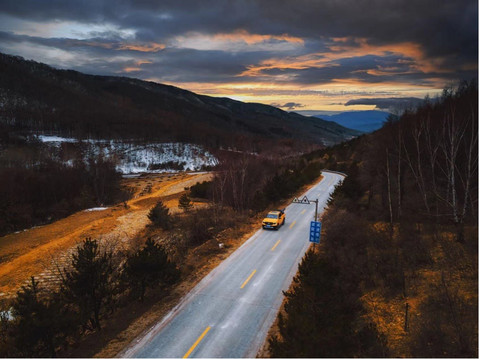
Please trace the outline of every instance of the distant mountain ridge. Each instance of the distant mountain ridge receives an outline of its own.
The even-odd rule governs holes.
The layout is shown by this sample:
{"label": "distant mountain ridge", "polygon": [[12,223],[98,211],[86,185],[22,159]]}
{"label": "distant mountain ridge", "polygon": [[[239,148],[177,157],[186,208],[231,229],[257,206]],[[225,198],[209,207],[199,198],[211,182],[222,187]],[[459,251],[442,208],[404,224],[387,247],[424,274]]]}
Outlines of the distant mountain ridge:
{"label": "distant mountain ridge", "polygon": [[60,134],[67,137],[86,138],[139,138],[156,141],[197,143],[212,148],[233,146],[238,147],[246,143],[253,147],[275,142],[279,140],[330,145],[358,136],[361,132],[346,128],[333,122],[286,112],[271,106],[254,103],[245,103],[227,98],[219,98],[201,95],[175,87],[131,78],[87,75],[71,70],[57,70],[47,65],[0,53],[0,131],[31,131]]}
{"label": "distant mountain ridge", "polygon": [[355,111],[343,112],[338,114],[332,115],[314,115],[314,117],[332,121],[345,127],[368,133],[368,132],[372,132],[382,127],[388,116],[392,115],[387,112],[375,110],[368,110],[366,111]]}

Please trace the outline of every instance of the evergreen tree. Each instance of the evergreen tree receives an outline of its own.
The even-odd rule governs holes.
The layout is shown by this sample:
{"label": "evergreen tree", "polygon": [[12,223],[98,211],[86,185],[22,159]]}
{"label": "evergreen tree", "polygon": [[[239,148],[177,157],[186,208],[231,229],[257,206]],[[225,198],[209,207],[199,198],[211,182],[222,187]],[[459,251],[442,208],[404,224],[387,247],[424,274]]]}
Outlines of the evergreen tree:
{"label": "evergreen tree", "polygon": [[171,228],[172,226],[172,221],[171,217],[169,213],[169,209],[164,205],[162,201],[159,201],[150,211],[148,215],[148,217],[153,224],[162,228],[166,230]]}
{"label": "evergreen tree", "polygon": [[73,315],[61,301],[59,295],[55,293],[41,300],[41,292],[37,283],[33,276],[29,285],[25,286],[18,292],[13,307],[13,312],[15,319],[15,326],[14,330],[15,342],[16,347],[20,356],[48,357],[52,357],[56,356],[56,349],[59,345],[64,344],[68,334],[76,329],[75,321]]}
{"label": "evergreen tree", "polygon": [[142,248],[128,257],[124,266],[124,275],[134,295],[142,301],[143,301],[146,289],[151,286],[170,284],[176,281],[179,276],[179,272],[174,263],[170,262],[164,248],[150,238],[148,238],[143,248]]}
{"label": "evergreen tree", "polygon": [[193,205],[189,196],[185,193],[180,197],[179,202],[179,208],[181,208],[184,212],[188,212],[193,206]]}
{"label": "evergreen tree", "polygon": [[100,320],[102,313],[108,305],[112,303],[114,290],[113,275],[112,253],[107,251],[101,252],[96,241],[88,238],[77,248],[77,252],[73,254],[72,268],[69,270],[64,270],[65,274],[62,285],[62,290],[67,300],[77,306],[81,322],[84,327],[92,329],[101,329]]}

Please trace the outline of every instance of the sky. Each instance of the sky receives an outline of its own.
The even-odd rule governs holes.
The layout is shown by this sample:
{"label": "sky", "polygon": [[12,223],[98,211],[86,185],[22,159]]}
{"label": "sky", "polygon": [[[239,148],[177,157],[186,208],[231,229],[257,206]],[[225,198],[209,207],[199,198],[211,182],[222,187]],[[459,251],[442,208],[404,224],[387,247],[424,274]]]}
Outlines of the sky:
{"label": "sky", "polygon": [[394,110],[396,104],[403,107],[409,98],[435,97],[446,87],[478,77],[478,2],[471,0],[443,1],[439,0],[141,0],[0,0],[0,52],[17,55],[63,69],[72,69],[86,73],[100,75],[126,76],[173,85],[202,94],[227,97],[246,102],[258,102],[275,106],[288,111],[319,113],[372,109]]}

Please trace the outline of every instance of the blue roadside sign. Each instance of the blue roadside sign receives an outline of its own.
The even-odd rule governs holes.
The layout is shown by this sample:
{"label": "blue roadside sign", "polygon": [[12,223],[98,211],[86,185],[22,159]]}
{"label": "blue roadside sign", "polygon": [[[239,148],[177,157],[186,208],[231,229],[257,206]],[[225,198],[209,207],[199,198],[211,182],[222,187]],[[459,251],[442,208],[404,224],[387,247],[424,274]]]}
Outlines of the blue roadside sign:
{"label": "blue roadside sign", "polygon": [[320,243],[321,223],[322,222],[312,221],[311,220],[310,230],[310,234],[309,241],[315,243]]}

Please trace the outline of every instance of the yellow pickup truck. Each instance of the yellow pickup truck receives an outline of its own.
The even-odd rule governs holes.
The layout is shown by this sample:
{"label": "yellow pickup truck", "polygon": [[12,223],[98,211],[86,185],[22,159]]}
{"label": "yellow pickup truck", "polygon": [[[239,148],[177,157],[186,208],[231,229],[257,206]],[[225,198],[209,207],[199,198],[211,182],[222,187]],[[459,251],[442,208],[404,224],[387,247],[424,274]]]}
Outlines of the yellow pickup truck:
{"label": "yellow pickup truck", "polygon": [[285,215],[284,210],[274,210],[269,212],[265,218],[263,219],[262,224],[263,229],[274,229],[278,230],[280,226],[284,224],[286,216]]}

